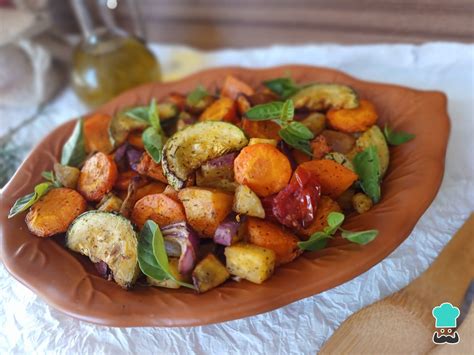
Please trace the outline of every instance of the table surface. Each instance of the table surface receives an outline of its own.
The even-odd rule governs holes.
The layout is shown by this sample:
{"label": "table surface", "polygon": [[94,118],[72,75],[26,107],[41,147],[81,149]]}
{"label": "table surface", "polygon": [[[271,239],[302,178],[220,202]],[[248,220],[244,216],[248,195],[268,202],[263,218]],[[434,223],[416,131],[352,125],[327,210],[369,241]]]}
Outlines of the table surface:
{"label": "table surface", "polygon": [[[430,43],[421,46],[407,45],[387,45],[345,46],[335,45],[277,46],[265,48],[203,52],[180,46],[151,46],[162,62],[166,80],[172,80],[204,68],[226,65],[238,65],[250,67],[263,67],[294,63],[333,67],[365,80],[395,83],[421,89],[442,90],[448,95],[448,106],[452,127],[443,184],[434,202],[420,220],[409,238],[386,259],[362,275],[338,287],[271,312],[239,320],[219,324],[189,328],[112,328],[93,325],[66,316],[48,306],[32,292],[11,277],[0,264],[0,353],[43,352],[47,351],[93,353],[132,353],[157,351],[165,353],[232,353],[313,354],[347,317],[361,308],[402,288],[424,271],[474,208],[474,162],[471,155],[474,150],[474,140],[470,137],[474,129],[474,110],[472,97],[474,90],[474,46],[451,43]],[[54,126],[87,111],[68,87],[29,124],[15,134],[14,138],[21,152],[26,152]],[[420,117],[429,129],[430,117]],[[0,131],[0,136],[7,129],[5,125]]]}

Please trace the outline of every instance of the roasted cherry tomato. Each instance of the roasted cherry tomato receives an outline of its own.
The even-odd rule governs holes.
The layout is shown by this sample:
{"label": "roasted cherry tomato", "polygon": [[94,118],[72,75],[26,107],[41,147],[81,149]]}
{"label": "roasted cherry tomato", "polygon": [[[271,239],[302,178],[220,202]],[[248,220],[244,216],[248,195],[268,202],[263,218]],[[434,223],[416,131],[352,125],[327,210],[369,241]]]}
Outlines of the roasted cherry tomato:
{"label": "roasted cherry tomato", "polygon": [[264,206],[269,219],[275,218],[280,223],[286,226],[296,228],[306,228],[313,221],[317,207],[321,194],[321,187],[318,179],[309,171],[299,167],[295,172],[288,186],[272,197],[264,200]]}

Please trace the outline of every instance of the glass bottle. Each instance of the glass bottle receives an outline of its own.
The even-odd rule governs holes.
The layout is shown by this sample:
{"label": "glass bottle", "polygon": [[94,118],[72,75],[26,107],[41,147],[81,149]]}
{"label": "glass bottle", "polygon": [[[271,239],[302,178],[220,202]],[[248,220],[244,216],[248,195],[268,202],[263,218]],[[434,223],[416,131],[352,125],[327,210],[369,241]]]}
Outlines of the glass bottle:
{"label": "glass bottle", "polygon": [[97,0],[94,4],[98,10],[99,16],[103,22],[103,26],[94,26],[91,15],[88,8],[83,0],[70,0],[83,34],[83,38],[75,49],[73,56],[72,85],[78,96],[87,104],[93,107],[99,105],[126,90],[144,83],[161,80],[161,69],[158,61],[140,37],[143,33],[135,1],[128,1],[129,8],[133,9],[130,13],[135,26],[135,35],[131,35],[122,29],[116,26],[111,9],[107,8],[105,0]]}

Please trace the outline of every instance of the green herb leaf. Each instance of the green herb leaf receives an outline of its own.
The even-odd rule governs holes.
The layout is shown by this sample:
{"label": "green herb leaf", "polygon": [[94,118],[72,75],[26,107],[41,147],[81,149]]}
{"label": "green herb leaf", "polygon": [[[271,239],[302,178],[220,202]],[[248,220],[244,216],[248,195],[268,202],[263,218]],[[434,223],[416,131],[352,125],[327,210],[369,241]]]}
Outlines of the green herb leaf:
{"label": "green herb leaf", "polygon": [[332,237],[323,232],[316,232],[306,241],[298,242],[297,244],[300,249],[308,251],[313,251],[322,249],[327,245],[327,241]]}
{"label": "green herb leaf", "polygon": [[167,256],[163,237],[158,225],[153,220],[148,220],[145,224],[140,234],[140,237],[138,245],[138,258],[139,266],[143,273],[159,281],[172,280],[185,287],[194,289],[193,285],[179,281],[171,273],[169,266],[168,256]]}
{"label": "green herb leaf", "polygon": [[41,174],[44,179],[50,182],[55,186],[53,187],[62,187],[62,185],[57,179],[53,171],[43,171]]}
{"label": "green herb leaf", "polygon": [[301,151],[310,156],[312,156],[312,152],[311,147],[309,141],[313,136],[312,132],[308,130],[305,126],[298,122],[293,121],[287,126],[279,131],[279,135],[286,143],[292,147]]}
{"label": "green herb leaf", "polygon": [[246,117],[251,120],[255,121],[275,119],[279,119],[281,116],[284,103],[282,102],[276,101],[269,103],[265,104],[257,105],[253,107],[246,112]]}
{"label": "green herb leaf", "polygon": [[286,100],[283,105],[281,112],[280,119],[285,127],[288,123],[288,122],[293,120],[294,114],[294,108],[293,101],[291,100]]}
{"label": "green herb leaf", "polygon": [[136,120],[142,121],[149,122],[149,106],[138,106],[127,110],[122,113],[125,114],[125,115]]}
{"label": "green herb leaf", "polygon": [[149,107],[149,121],[151,125],[156,131],[158,133],[163,134],[163,133],[160,120],[159,115],[157,108],[156,100],[154,99],[153,99]]}
{"label": "green herb leaf", "polygon": [[355,170],[359,177],[362,190],[376,203],[380,200],[381,193],[380,188],[380,163],[376,147],[374,146],[370,146],[363,151],[357,154],[354,159],[353,162]]}
{"label": "green herb leaf", "polygon": [[50,182],[45,182],[39,184],[35,186],[34,192],[24,196],[18,199],[12,207],[7,218],[11,218],[20,213],[26,210],[39,200],[43,196],[48,192],[52,185]]}
{"label": "green herb leaf", "polygon": [[265,81],[263,83],[266,87],[278,95],[283,99],[285,99],[293,95],[300,90],[300,87],[294,83],[292,79],[288,77],[284,78],[279,78],[271,80]]}
{"label": "green herb leaf", "polygon": [[80,118],[77,123],[71,135],[68,140],[63,147],[61,159],[61,164],[76,167],[80,166],[85,160],[87,155],[86,153],[84,137],[83,128],[83,120],[84,119]]}
{"label": "green herb leaf", "polygon": [[355,232],[344,230],[342,230],[342,234],[341,232],[342,237],[354,243],[361,244],[359,245],[364,245],[370,242],[376,238],[378,234],[378,230],[370,230]]}
{"label": "green herb leaf", "polygon": [[328,215],[327,220],[328,226],[324,228],[324,233],[329,234],[327,235],[332,235],[337,231],[344,221],[345,217],[343,213],[337,212],[332,212]]}
{"label": "green herb leaf", "polygon": [[209,95],[208,91],[201,85],[198,85],[194,90],[187,95],[186,102],[189,106],[194,106],[198,104],[203,98]]}
{"label": "green herb leaf", "polygon": [[142,137],[145,149],[152,158],[156,163],[161,163],[163,143],[162,135],[157,132],[154,127],[149,127],[143,132]]}
{"label": "green herb leaf", "polygon": [[384,130],[384,134],[387,141],[390,145],[395,146],[400,145],[407,142],[411,140],[415,137],[415,135],[402,131],[394,131],[386,125],[385,124]]}

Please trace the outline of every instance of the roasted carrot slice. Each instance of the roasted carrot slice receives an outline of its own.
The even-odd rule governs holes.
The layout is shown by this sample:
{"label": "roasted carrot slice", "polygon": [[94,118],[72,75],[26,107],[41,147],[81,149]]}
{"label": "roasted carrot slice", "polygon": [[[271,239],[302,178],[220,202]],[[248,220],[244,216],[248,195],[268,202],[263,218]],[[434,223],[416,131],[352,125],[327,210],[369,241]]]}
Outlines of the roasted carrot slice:
{"label": "roasted carrot slice", "polygon": [[332,212],[341,212],[341,209],[337,202],[327,196],[322,196],[317,206],[315,217],[313,221],[307,228],[299,230],[299,231],[303,236],[308,237],[314,233],[319,231],[323,231],[324,228],[328,226],[327,221],[327,216]]}
{"label": "roasted carrot slice", "polygon": [[296,258],[301,253],[297,245],[299,239],[294,235],[282,227],[267,221],[256,218],[252,218],[250,217],[248,221],[248,241],[252,244],[275,251],[277,264],[282,264],[290,262]]}
{"label": "roasted carrot slice", "polygon": [[288,158],[275,147],[270,144],[255,144],[246,147],[241,150],[234,162],[234,168],[235,180],[242,185],[246,185],[254,191],[258,195],[263,197],[268,196],[277,192],[284,188],[288,183],[292,174],[292,169]]}
{"label": "roasted carrot slice", "polygon": [[321,190],[323,195],[326,195],[334,199],[338,197],[352,185],[359,177],[353,171],[334,161],[324,159],[322,160],[314,160],[303,163],[296,169],[303,168],[311,172],[318,178],[321,185]]}
{"label": "roasted carrot slice", "polygon": [[134,132],[130,132],[127,139],[128,143],[135,147],[139,149],[144,149],[144,144],[142,138],[142,132],[140,131],[132,131]]}
{"label": "roasted carrot slice", "polygon": [[60,233],[66,232],[69,226],[76,217],[86,211],[87,206],[87,202],[79,193],[72,189],[66,188],[56,188],[51,190],[30,208],[25,220],[28,228],[35,235],[41,237],[48,237]]}
{"label": "roasted carrot slice", "polygon": [[98,152],[91,157],[85,162],[78,180],[77,190],[89,201],[100,201],[106,193],[108,193],[113,188],[118,176],[117,166],[112,157],[100,152]]}
{"label": "roasted carrot slice", "polygon": [[253,88],[248,85],[244,82],[229,74],[225,79],[221,92],[221,96],[230,98],[235,100],[239,94],[243,94],[249,96],[254,94]]}
{"label": "roasted carrot slice", "polygon": [[86,151],[90,153],[91,152],[102,152],[108,154],[113,150],[113,146],[110,139],[109,132],[109,125],[111,120],[111,116],[105,114],[97,113],[86,118],[84,124],[83,130],[84,130],[85,143]]}
{"label": "roasted carrot slice", "polygon": [[236,106],[234,100],[227,97],[221,97],[221,98],[212,103],[201,115],[199,118],[200,121],[217,121],[236,122]]}
{"label": "roasted carrot slice", "polygon": [[136,170],[139,174],[144,175],[164,183],[167,183],[167,179],[164,175],[163,170],[161,164],[156,164],[148,153],[144,152],[141,158],[139,163],[137,165]]}
{"label": "roasted carrot slice", "polygon": [[138,200],[148,195],[156,194],[161,193],[165,190],[166,186],[166,185],[160,182],[153,182],[138,188],[135,196],[137,200]]}
{"label": "roasted carrot slice", "polygon": [[365,131],[376,123],[378,116],[374,106],[369,100],[360,100],[359,107],[352,109],[332,109],[327,112],[327,119],[330,126],[335,129],[340,131],[349,133]]}
{"label": "roasted carrot slice", "polygon": [[156,222],[161,227],[174,223],[184,221],[186,220],[185,211],[183,205],[179,202],[162,193],[156,194],[146,196],[137,201],[133,209],[131,216],[131,220],[140,228],[142,228],[146,221],[150,219]]}
{"label": "roasted carrot slice", "polygon": [[252,138],[259,138],[281,140],[281,139],[278,133],[280,131],[280,127],[277,123],[270,121],[253,121],[246,119],[242,119],[242,128],[247,135]]}
{"label": "roasted carrot slice", "polygon": [[[120,190],[125,191],[123,190],[128,190],[128,187],[131,182],[133,178],[139,176],[137,172],[130,170],[119,173],[118,177],[114,185],[114,189]],[[146,178],[142,177],[140,182],[138,185],[142,186],[146,184]]]}

